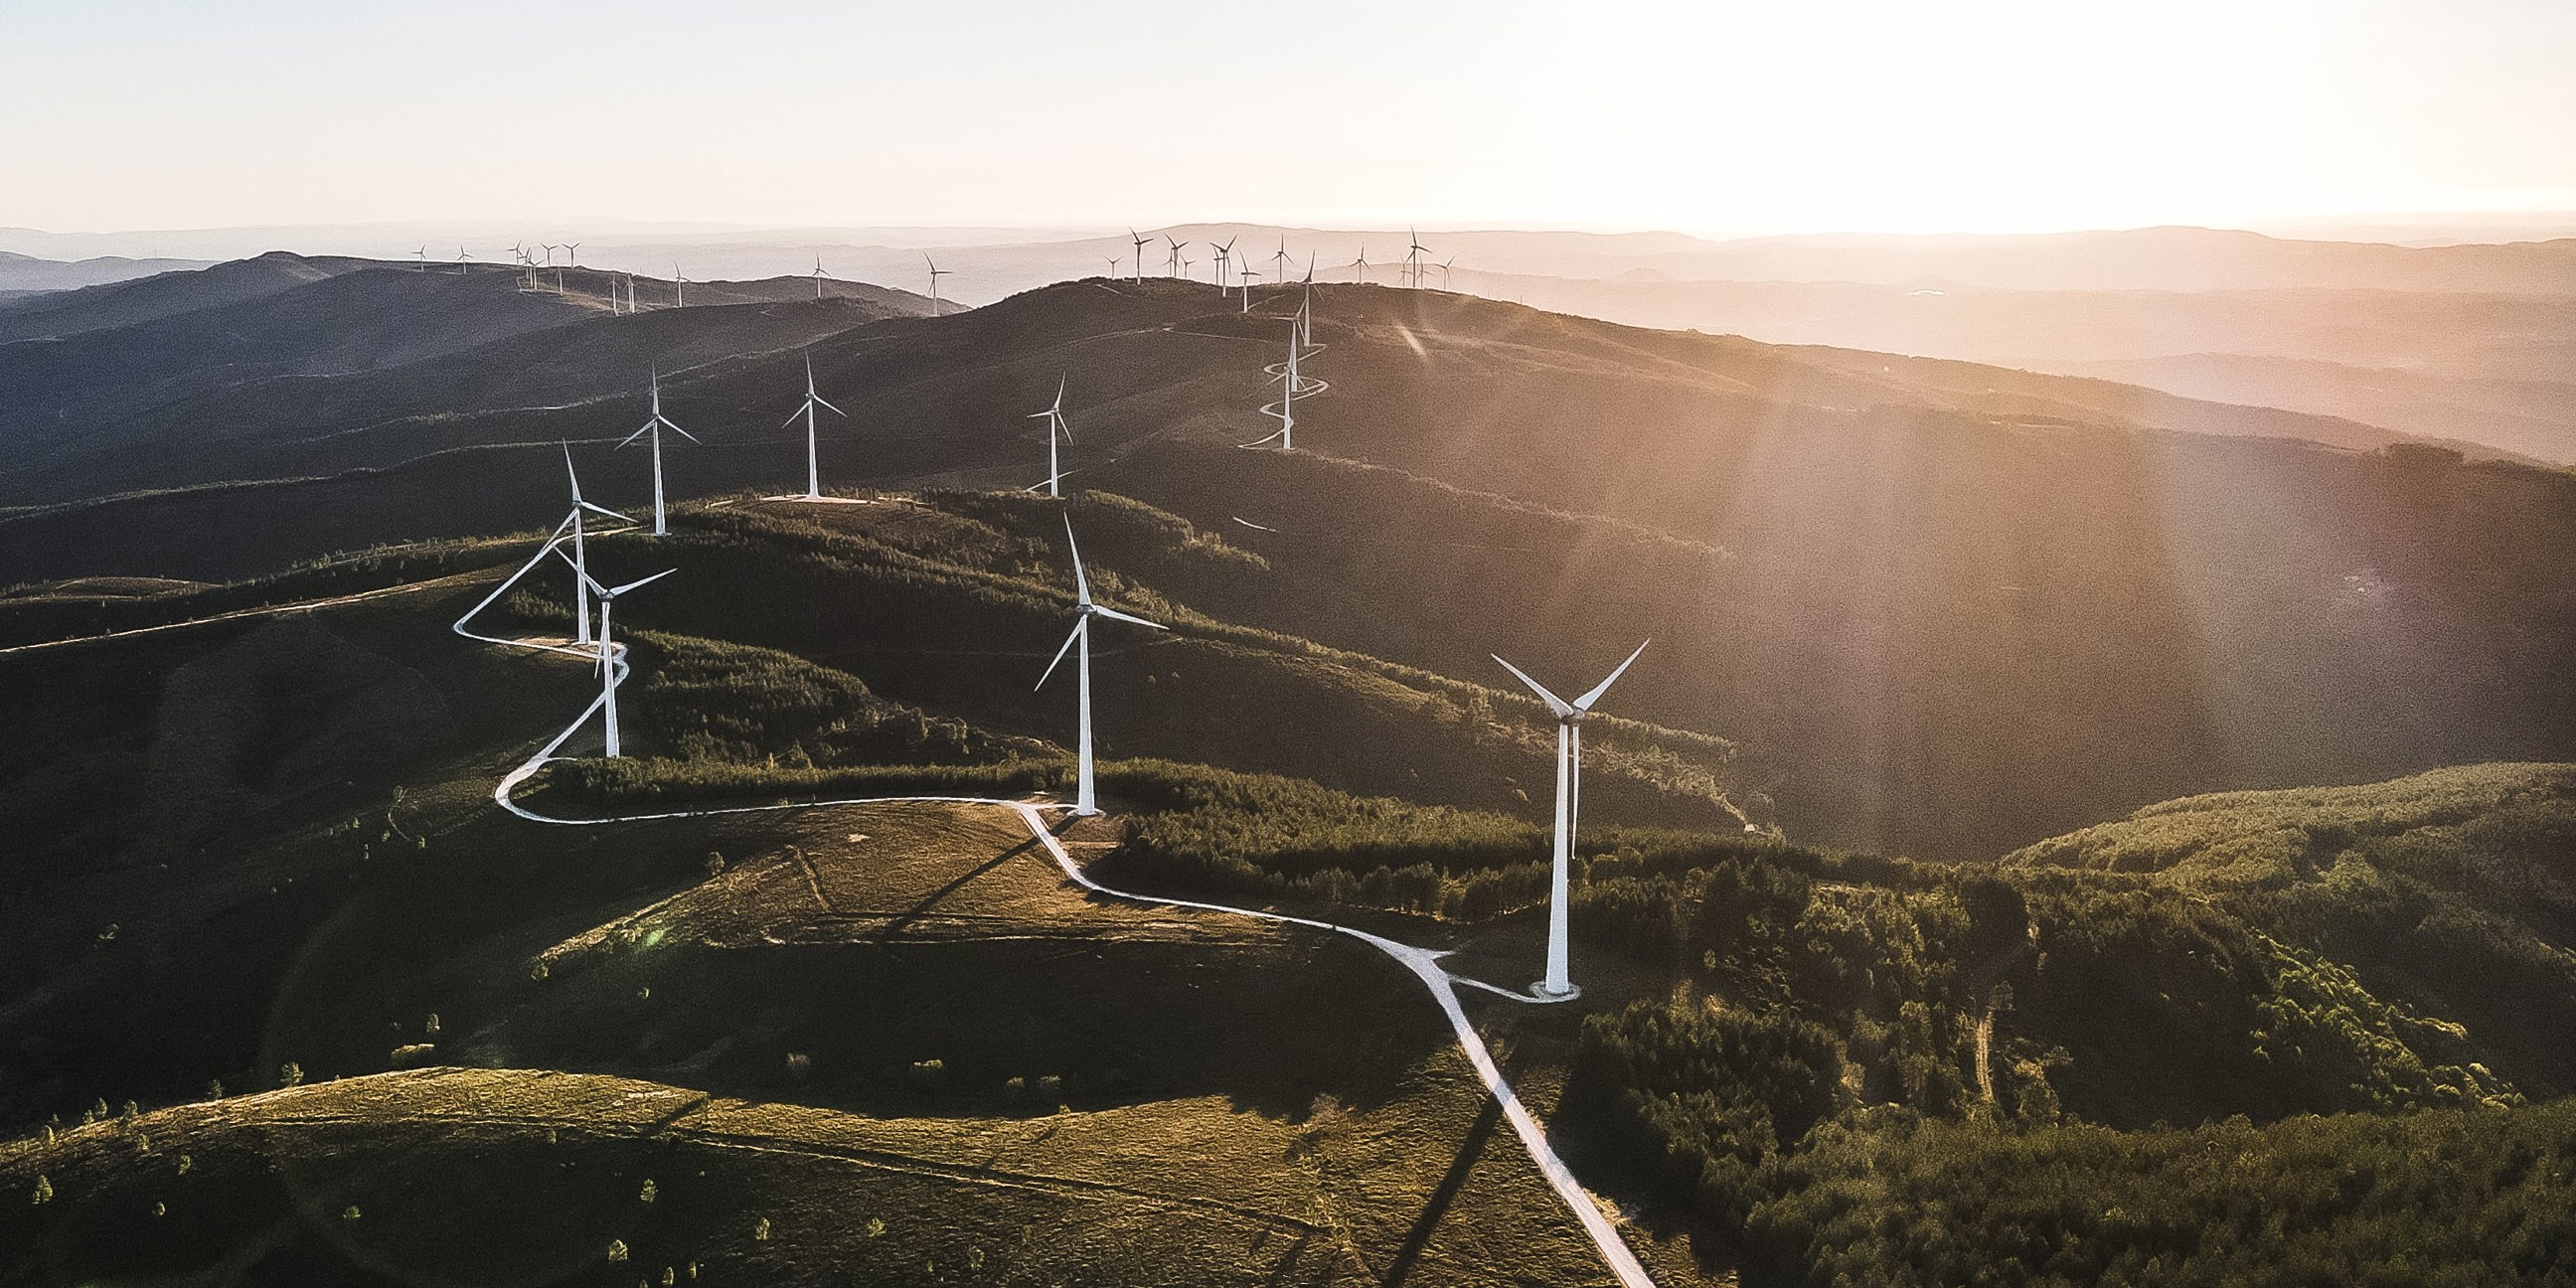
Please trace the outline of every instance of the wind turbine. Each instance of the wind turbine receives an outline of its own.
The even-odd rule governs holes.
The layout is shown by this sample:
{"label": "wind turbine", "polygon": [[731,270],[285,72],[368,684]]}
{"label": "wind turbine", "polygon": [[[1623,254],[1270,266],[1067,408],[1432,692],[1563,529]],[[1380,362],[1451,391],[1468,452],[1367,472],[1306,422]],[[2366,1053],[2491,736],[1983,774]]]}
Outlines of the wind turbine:
{"label": "wind turbine", "polygon": [[846,418],[848,414],[823,398],[817,392],[809,353],[805,359],[806,390],[804,404],[786,420],[785,425],[792,425],[799,415],[806,420],[808,457],[808,490],[804,498],[808,500],[821,500],[816,443],[816,408],[828,409]]}
{"label": "wind turbine", "polygon": [[1108,265],[1108,276],[1114,281],[1117,265],[1124,261],[1124,257],[1114,256],[1103,256]]}
{"label": "wind turbine", "polygon": [[1091,707],[1090,661],[1088,642],[1089,625],[1094,617],[1103,617],[1160,630],[1169,628],[1092,602],[1069,520],[1067,515],[1068,550],[1073,562],[1077,586],[1076,623],[1035,688],[1041,688],[1068,652],[1079,646],[1078,666],[1078,758],[1076,814],[1082,816],[1099,815],[1095,797]]}
{"label": "wind turbine", "polygon": [[1436,264],[1425,266],[1441,273],[1443,280],[1442,290],[1446,291],[1450,289],[1450,272],[1455,256],[1453,255],[1448,259]]}
{"label": "wind turbine", "polygon": [[1060,498],[1059,483],[1062,473],[1059,467],[1058,435],[1068,444],[1071,434],[1062,412],[1067,377],[1060,375],[1059,389],[1051,406],[1044,411],[1030,414],[1026,418],[1048,420],[1049,475],[1042,485],[1034,485],[1026,490],[1034,492],[1042,486],[1049,498]]}
{"label": "wind turbine", "polygon": [[415,252],[418,260],[416,271],[425,273],[427,268],[426,245],[424,244]]}
{"label": "wind turbine", "polygon": [[1367,282],[1369,265],[1366,256],[1364,243],[1359,249],[1359,253],[1352,266],[1357,269],[1357,276],[1356,280],[1363,283]]}
{"label": "wind turbine", "polygon": [[1276,416],[1282,423],[1281,428],[1271,435],[1240,445],[1247,448],[1258,447],[1275,439],[1279,441],[1281,451],[1293,451],[1293,403],[1304,382],[1298,370],[1300,347],[1297,319],[1291,318],[1287,361],[1280,368],[1283,392],[1274,412],[1268,405],[1261,409],[1264,414]]}
{"label": "wind turbine", "polygon": [[1259,271],[1244,267],[1238,269],[1242,288],[1242,312],[1248,314],[1250,301],[1250,286],[1254,280],[1260,276]]}
{"label": "wind turbine", "polygon": [[617,599],[645,585],[672,574],[677,569],[667,569],[662,572],[615,587],[605,587],[583,572],[581,579],[599,601],[600,617],[596,668],[603,684],[601,703],[604,717],[605,755],[610,758],[621,757],[618,719],[615,692],[623,677],[612,639],[612,606]]}
{"label": "wind turbine", "polygon": [[1300,306],[1297,316],[1297,343],[1301,346],[1311,348],[1312,296],[1314,265],[1314,254],[1310,251],[1309,264],[1302,280],[1302,293]]}
{"label": "wind turbine", "polygon": [[1222,292],[1229,285],[1228,266],[1232,247],[1236,239],[1231,238],[1224,244],[1210,243],[1216,264],[1216,282]]}
{"label": "wind turbine", "polygon": [[929,268],[930,290],[934,316],[942,316],[942,311],[938,285],[939,278],[945,275],[951,275],[952,271],[940,269],[925,251],[925,261]]}
{"label": "wind turbine", "polygon": [[679,267],[675,262],[674,273],[675,297],[675,307],[685,308],[685,288],[686,280],[680,271]]}
{"label": "wind turbine", "polygon": [[815,299],[818,303],[824,299],[824,288],[823,284],[826,278],[831,276],[825,270],[819,255],[817,254],[813,273],[815,292]]}
{"label": "wind turbine", "polygon": [[1130,236],[1133,250],[1134,280],[1141,284],[1142,276],[1142,251],[1153,239],[1149,236],[1139,236],[1131,225]]}
{"label": "wind turbine", "polygon": [[1422,265],[1420,256],[1428,253],[1429,249],[1418,242],[1418,229],[1409,229],[1409,247],[1406,259],[1410,284],[1413,289],[1420,289],[1421,283]]}
{"label": "wind turbine", "polygon": [[657,369],[652,375],[650,419],[616,446],[620,449],[649,434],[651,446],[655,516],[653,534],[658,537],[666,534],[664,490],[659,432],[665,426],[695,444],[701,442],[664,416],[661,411]]}
{"label": "wind turbine", "polygon": [[468,271],[467,266],[470,256],[466,248],[460,245],[457,251],[456,271],[460,276]]}
{"label": "wind turbine", "polygon": [[1568,927],[1569,871],[1578,816],[1582,721],[1588,717],[1592,706],[1642,653],[1649,642],[1640,644],[1608,677],[1569,704],[1510,663],[1494,654],[1495,659],[1542,699],[1558,720],[1558,741],[1552,875],[1546,973],[1539,987],[1546,996],[1564,997],[1574,991],[1568,973]]}
{"label": "wind turbine", "polygon": [[586,501],[582,496],[577,476],[567,444],[562,444],[570,486],[571,510],[566,522],[569,526],[573,552],[570,558],[576,574],[576,644],[592,643],[590,617],[590,583],[586,569],[584,516],[588,512],[630,523],[635,522],[630,517]]}
{"label": "wind turbine", "polygon": [[1291,261],[1284,247],[1284,236],[1280,239],[1278,248],[1273,257],[1274,269],[1272,276],[1276,282],[1286,283],[1286,271]]}
{"label": "wind turbine", "polygon": [[1167,276],[1177,276],[1181,274],[1182,260],[1179,252],[1187,246],[1194,243],[1173,240],[1166,234],[1165,239],[1169,245],[1167,260]]}
{"label": "wind turbine", "polygon": [[572,242],[565,245],[567,264],[578,268],[577,250],[580,243]]}

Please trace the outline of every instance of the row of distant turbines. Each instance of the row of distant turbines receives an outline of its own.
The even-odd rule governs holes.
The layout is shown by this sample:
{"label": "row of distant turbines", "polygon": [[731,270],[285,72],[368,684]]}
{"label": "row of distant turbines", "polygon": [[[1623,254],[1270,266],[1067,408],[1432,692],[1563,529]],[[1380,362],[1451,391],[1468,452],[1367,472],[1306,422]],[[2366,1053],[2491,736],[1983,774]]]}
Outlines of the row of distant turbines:
{"label": "row of distant turbines", "polygon": [[[1420,289],[1430,273],[1439,273],[1442,289],[1447,289],[1455,255],[1437,263],[1427,259],[1431,249],[1420,243],[1418,231],[1409,229],[1407,251],[1396,263],[1398,285]],[[1214,263],[1213,282],[1225,291],[1263,278],[1263,271],[1251,267],[1252,259],[1235,257],[1233,248],[1239,237],[1222,242],[1206,242]],[[1122,276],[1121,265],[1127,265],[1126,275],[1140,283],[1144,280],[1147,251],[1158,236],[1140,234],[1130,227],[1131,256],[1102,256],[1112,278]],[[1179,240],[1164,233],[1163,276],[1195,280],[1193,269],[1198,262],[1182,254],[1197,242]],[[1267,275],[1274,282],[1285,283],[1295,263],[1282,238],[1268,261],[1272,266]],[[1363,243],[1356,258],[1345,266],[1356,271],[1355,281],[1368,283],[1372,266]],[[1314,264],[1311,252],[1306,263],[1306,280],[1312,281]]]}
{"label": "row of distant turbines", "polygon": [[[1540,996],[1563,999],[1576,993],[1570,977],[1568,916],[1570,869],[1579,818],[1582,727],[1608,689],[1639,659],[1647,645],[1642,643],[1600,682],[1569,702],[1497,654],[1494,660],[1539,698],[1557,723],[1556,781],[1545,976],[1533,987]],[[568,445],[563,451],[570,493],[569,509],[533,559],[509,580],[514,582],[553,552],[572,567],[574,587],[575,644],[592,654],[600,681],[606,756],[622,756],[616,691],[626,671],[613,636],[613,606],[621,597],[672,574],[673,568],[612,587],[594,579],[588,566],[586,544],[593,516],[642,527],[635,519],[585,500]],[[1042,689],[1070,655],[1075,660],[1077,721],[1075,813],[1098,815],[1094,750],[1090,643],[1094,623],[1102,619],[1155,631],[1169,627],[1099,603],[1092,597],[1069,513],[1063,517],[1075,588],[1072,628],[1037,680]],[[1289,318],[1285,360],[1264,369],[1281,383],[1281,398],[1260,410],[1281,422],[1277,432],[1242,446],[1294,451],[1294,403],[1328,387],[1300,370],[1303,359],[1324,347],[1314,343],[1311,267],[1296,310]],[[649,443],[653,478],[652,535],[668,534],[661,434],[666,429],[695,444],[700,441],[664,414],[657,370],[650,377],[648,418],[616,446]],[[847,414],[820,393],[809,355],[803,366],[803,399],[785,425],[805,421],[806,489],[802,495],[771,500],[827,502],[820,486],[817,446],[819,413]],[[1026,490],[1061,499],[1064,470],[1060,449],[1073,443],[1065,409],[1069,372],[1046,407],[1027,416],[1046,421],[1047,478]],[[1415,259],[1406,265],[1407,280],[1417,282],[1428,266]],[[818,297],[825,274],[818,259],[816,270]],[[1218,247],[1229,262],[1232,241]],[[1287,261],[1284,244],[1273,260]]]}

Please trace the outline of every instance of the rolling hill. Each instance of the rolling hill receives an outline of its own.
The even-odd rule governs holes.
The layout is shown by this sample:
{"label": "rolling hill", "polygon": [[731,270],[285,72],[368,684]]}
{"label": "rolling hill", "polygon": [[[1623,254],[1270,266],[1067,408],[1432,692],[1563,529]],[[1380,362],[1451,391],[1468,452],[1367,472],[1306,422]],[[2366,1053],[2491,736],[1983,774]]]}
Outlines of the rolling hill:
{"label": "rolling hill", "polygon": [[[1266,556],[1272,574],[1197,605],[1232,620],[1452,675],[1483,674],[1492,651],[1564,676],[1601,664],[1558,643],[1611,635],[1660,641],[1622,700],[1666,723],[1726,734],[1757,750],[1791,834],[1924,854],[1985,855],[2179,792],[2366,778],[2472,759],[2570,755],[2566,476],[2504,463],[2466,463],[2407,442],[2366,454],[2265,435],[2314,423],[2134,394],[2110,385],[1610,326],[1444,293],[1319,287],[1316,373],[1333,389],[1300,405],[1299,453],[1241,453],[1285,332],[1276,295],[1247,316],[1203,285],[1085,281],[947,318],[874,321],[810,343],[820,386],[852,415],[821,443],[826,478],[912,487],[1022,485],[1045,457],[1026,416],[1070,370],[1077,483],[1140,498]],[[234,579],[340,548],[523,528],[557,509],[556,440],[603,445],[643,419],[636,389],[563,406],[401,415],[451,388],[470,406],[478,379],[521,397],[515,342],[401,371],[356,378],[353,423],[235,394],[227,458],[354,472],[300,483],[202,488],[11,519],[0,579],[120,575]],[[799,472],[800,436],[777,427],[803,383],[796,306],[740,332],[777,347],[673,373],[664,405],[707,446],[674,445],[669,475],[681,496],[768,490]],[[628,363],[730,314],[693,308],[537,333],[601,339]],[[624,507],[642,500],[640,462],[579,447],[595,496]],[[175,483],[222,465],[165,448]],[[2171,432],[2156,418],[2236,433]]]}

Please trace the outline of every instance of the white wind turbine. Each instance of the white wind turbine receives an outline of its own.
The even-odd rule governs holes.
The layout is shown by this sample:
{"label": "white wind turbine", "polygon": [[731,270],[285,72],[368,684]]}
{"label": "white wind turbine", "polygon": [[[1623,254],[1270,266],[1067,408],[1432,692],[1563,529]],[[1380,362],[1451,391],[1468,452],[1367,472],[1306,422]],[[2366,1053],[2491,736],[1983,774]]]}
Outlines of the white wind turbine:
{"label": "white wind turbine", "polygon": [[577,250],[580,243],[572,242],[565,245],[567,264],[578,268]]}
{"label": "white wind turbine", "polygon": [[1252,270],[1248,266],[1237,269],[1240,276],[1242,289],[1242,312],[1248,314],[1250,302],[1250,286],[1260,275],[1259,270]]}
{"label": "white wind turbine", "polygon": [[1050,408],[1024,417],[1048,421],[1049,471],[1047,479],[1041,484],[1031,486],[1027,491],[1035,492],[1043,488],[1049,498],[1060,498],[1059,482],[1062,475],[1059,465],[1058,436],[1066,443],[1070,443],[1070,431],[1062,412],[1067,376],[1060,375],[1059,389]]}
{"label": "white wind turbine", "polygon": [[1181,250],[1194,243],[1183,241],[1175,241],[1166,234],[1165,239],[1169,246],[1166,271],[1168,276],[1181,276],[1183,261],[1180,254]]}
{"label": "white wind turbine", "polygon": [[630,523],[635,522],[630,517],[586,501],[582,495],[568,445],[564,443],[563,450],[570,485],[571,511],[564,523],[569,527],[572,549],[570,560],[576,573],[576,644],[592,643],[590,617],[590,583],[586,568],[584,512],[592,513]]}
{"label": "white wind turbine", "polygon": [[928,267],[930,290],[934,316],[941,316],[943,311],[939,294],[939,278],[946,275],[951,275],[953,271],[940,269],[925,251],[925,261]]}
{"label": "white wind turbine", "polygon": [[674,271],[675,299],[675,307],[685,308],[685,276],[681,274],[679,267],[675,262]]}
{"label": "white wind turbine", "polygon": [[582,573],[581,579],[599,601],[599,627],[596,669],[602,680],[602,705],[604,719],[605,755],[611,759],[622,756],[615,693],[627,669],[619,658],[612,636],[612,605],[618,598],[649,583],[671,575],[677,569],[667,569],[662,572],[615,587],[606,587]]}
{"label": "white wind turbine", "polygon": [[1285,283],[1287,270],[1291,262],[1291,258],[1285,250],[1283,235],[1273,257],[1274,269],[1271,275],[1276,282]]}
{"label": "white wind turbine", "polygon": [[1299,372],[1301,345],[1298,320],[1291,317],[1287,361],[1276,368],[1282,381],[1282,398],[1276,403],[1263,406],[1261,412],[1281,420],[1281,428],[1272,434],[1238,446],[1255,449],[1276,439],[1279,443],[1279,451],[1292,451],[1294,423],[1293,403],[1297,396],[1322,391],[1322,384],[1304,377]]}
{"label": "white wind turbine", "polygon": [[1130,232],[1131,244],[1133,249],[1132,262],[1134,266],[1134,280],[1141,283],[1142,279],[1142,251],[1153,239],[1149,236],[1139,236],[1131,225]]}
{"label": "white wind turbine", "polygon": [[1095,800],[1088,631],[1093,617],[1103,617],[1160,630],[1169,628],[1092,602],[1068,515],[1066,522],[1069,553],[1073,562],[1077,586],[1076,623],[1035,688],[1041,688],[1068,652],[1079,646],[1078,666],[1078,750],[1076,815],[1088,816],[1100,813]]}
{"label": "white wind turbine", "polygon": [[428,261],[426,255],[427,248],[424,243],[415,253],[417,260],[416,271],[426,273]]}
{"label": "white wind turbine", "polygon": [[468,271],[467,265],[470,260],[470,256],[466,248],[461,245],[457,248],[456,271],[460,276]]}
{"label": "white wind turbine", "polygon": [[1108,266],[1108,276],[1114,280],[1118,264],[1124,261],[1124,257],[1114,256],[1103,256]]}
{"label": "white wind turbine", "polygon": [[1568,928],[1569,872],[1578,817],[1582,721],[1588,717],[1592,706],[1641,654],[1649,641],[1642,644],[1601,682],[1569,704],[1497,654],[1495,659],[1542,699],[1559,722],[1549,933],[1545,977],[1538,987],[1545,996],[1564,997],[1574,992],[1568,970]]}
{"label": "white wind turbine", "polygon": [[1359,254],[1351,266],[1357,269],[1356,281],[1367,283],[1369,264],[1366,258],[1365,245],[1359,247]]}
{"label": "white wind turbine", "polygon": [[831,410],[847,419],[847,413],[820,396],[817,391],[809,353],[805,360],[806,391],[804,404],[784,423],[791,426],[799,415],[805,419],[807,432],[808,486],[805,499],[818,501],[823,499],[819,489],[819,476],[816,441],[816,408]]}
{"label": "white wind turbine", "polygon": [[824,297],[824,282],[830,275],[825,271],[819,254],[817,254],[813,274],[815,293],[814,299],[818,302],[822,301]]}
{"label": "white wind turbine", "polygon": [[652,375],[650,419],[616,446],[621,449],[644,436],[650,435],[655,515],[653,533],[656,537],[668,534],[665,519],[665,496],[659,430],[667,427],[693,443],[701,442],[692,435],[666,418],[661,410],[657,369]]}
{"label": "white wind turbine", "polygon": [[1410,286],[1414,289],[1420,289],[1423,270],[1421,256],[1428,253],[1429,249],[1418,242],[1418,229],[1409,229],[1409,246],[1406,258],[1407,274]]}
{"label": "white wind turbine", "polygon": [[1216,264],[1216,283],[1220,288],[1221,295],[1229,283],[1229,261],[1235,239],[1231,238],[1224,244],[1210,243]]}

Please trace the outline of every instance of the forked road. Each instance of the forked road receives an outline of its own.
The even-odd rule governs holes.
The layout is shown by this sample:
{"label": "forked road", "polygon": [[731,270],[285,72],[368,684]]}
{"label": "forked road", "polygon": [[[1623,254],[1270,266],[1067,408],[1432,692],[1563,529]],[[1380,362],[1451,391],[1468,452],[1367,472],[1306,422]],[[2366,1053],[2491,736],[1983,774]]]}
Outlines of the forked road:
{"label": "forked road", "polygon": [[[556,757],[555,752],[597,713],[604,699],[595,697],[578,719],[497,783],[493,796],[496,803],[517,816],[539,823],[568,826],[693,818],[802,809],[914,803],[957,803],[999,806],[1017,812],[1069,881],[1090,892],[1152,906],[1186,908],[1348,935],[1385,953],[1418,977],[1447,1018],[1457,1042],[1547,1180],[1590,1237],[1621,1288],[1655,1288],[1652,1280],[1617,1231],[1548,1143],[1544,1131],[1517,1096],[1464,1012],[1457,990],[1460,983],[1527,1004],[1538,999],[1450,973],[1438,963],[1447,953],[1405,944],[1356,928],[1319,920],[1207,902],[1157,897],[1116,889],[1092,879],[1072,858],[1048,824],[1042,810],[1071,808],[995,798],[936,796],[868,797],[622,815],[596,819],[557,818],[530,810],[512,800],[512,792]],[[456,634],[486,642],[592,658],[592,651],[568,646],[479,635],[465,625],[483,604],[455,623]],[[614,660],[623,679],[623,647]]]}

